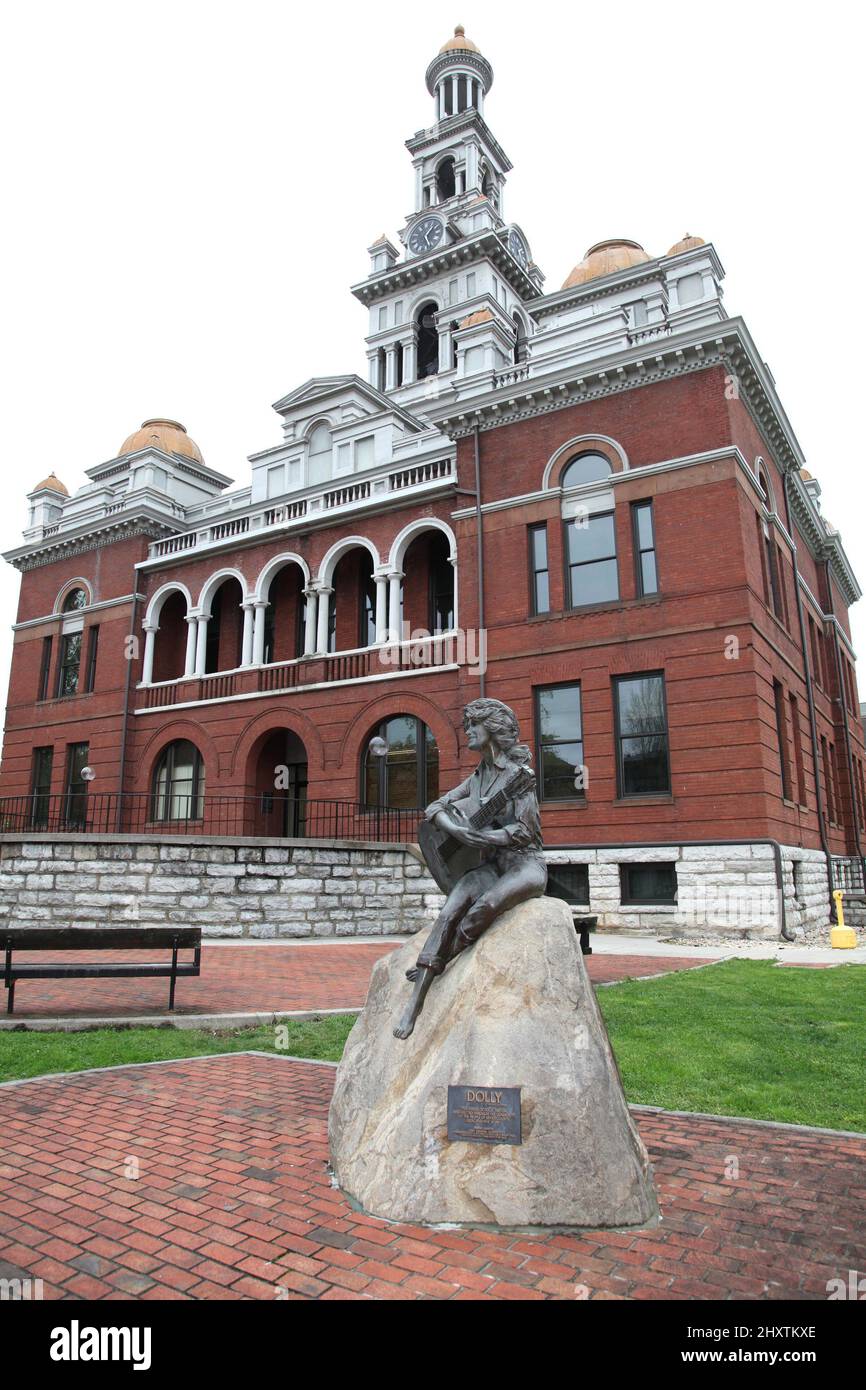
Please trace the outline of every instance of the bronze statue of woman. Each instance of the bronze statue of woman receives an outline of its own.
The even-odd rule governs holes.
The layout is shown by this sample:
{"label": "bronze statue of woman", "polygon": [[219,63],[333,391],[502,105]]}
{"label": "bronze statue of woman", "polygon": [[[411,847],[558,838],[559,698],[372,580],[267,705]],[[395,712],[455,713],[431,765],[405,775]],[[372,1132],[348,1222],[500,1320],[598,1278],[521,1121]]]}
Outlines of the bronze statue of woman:
{"label": "bronze statue of woman", "polygon": [[[399,1039],[410,1037],[432,982],[460,952],[471,946],[504,911],[545,892],[548,871],[543,855],[539,812],[529,749],[519,742],[519,725],[510,707],[493,698],[480,698],[465,706],[463,720],[469,747],[481,755],[479,765],[469,778],[428,807],[419,837],[430,870],[448,895],[414,968],[406,972],[415,989],[394,1034]],[[450,865],[457,845],[475,853],[459,877]]]}

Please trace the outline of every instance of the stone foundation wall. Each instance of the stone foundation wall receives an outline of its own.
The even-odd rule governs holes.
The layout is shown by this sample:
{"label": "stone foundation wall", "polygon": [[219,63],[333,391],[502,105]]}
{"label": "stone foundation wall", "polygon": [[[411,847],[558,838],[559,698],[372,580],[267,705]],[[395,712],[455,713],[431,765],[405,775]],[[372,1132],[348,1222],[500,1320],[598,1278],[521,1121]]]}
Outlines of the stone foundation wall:
{"label": "stone foundation wall", "polygon": [[205,937],[299,938],[317,936],[389,935],[415,932],[433,922],[442,898],[418,855],[406,846],[327,841],[241,840],[228,845],[224,839],[127,836],[40,836],[3,835],[0,839],[0,926],[66,925],[75,927],[129,924],[200,926]]}
{"label": "stone foundation wall", "polygon": [[[738,845],[660,846],[646,848],[550,849],[545,853],[549,863],[588,865],[590,905],[582,910],[599,916],[598,929],[632,934],[683,937],[778,938],[782,923],[781,904],[772,845],[755,843]],[[782,865],[786,922],[794,931],[830,925],[826,861],[822,852],[782,846]],[[628,906],[621,902],[620,864],[674,863],[677,879],[676,904]]]}

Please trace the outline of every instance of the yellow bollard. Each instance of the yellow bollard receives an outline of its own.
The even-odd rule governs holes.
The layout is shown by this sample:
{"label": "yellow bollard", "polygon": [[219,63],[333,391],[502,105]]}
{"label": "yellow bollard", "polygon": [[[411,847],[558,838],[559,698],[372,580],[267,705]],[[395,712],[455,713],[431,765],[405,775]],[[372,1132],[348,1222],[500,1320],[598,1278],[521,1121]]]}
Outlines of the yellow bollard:
{"label": "yellow bollard", "polygon": [[843,894],[842,890],[837,890],[832,894],[836,904],[837,918],[837,925],[831,929],[830,938],[832,948],[845,949],[855,948],[857,944],[856,934],[852,928],[845,926],[843,908]]}

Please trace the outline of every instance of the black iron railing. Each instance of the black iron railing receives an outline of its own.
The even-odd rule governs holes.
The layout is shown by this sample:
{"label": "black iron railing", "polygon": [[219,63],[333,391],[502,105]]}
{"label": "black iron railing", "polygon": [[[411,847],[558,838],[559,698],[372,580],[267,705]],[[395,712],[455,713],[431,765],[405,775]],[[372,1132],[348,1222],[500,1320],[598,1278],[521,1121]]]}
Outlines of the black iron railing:
{"label": "black iron railing", "polygon": [[277,792],[248,796],[238,796],[129,793],[74,793],[63,795],[33,795],[0,798],[0,833],[34,833],[187,835],[328,839],[393,842],[415,842],[423,810],[378,807],[337,800],[310,800]]}

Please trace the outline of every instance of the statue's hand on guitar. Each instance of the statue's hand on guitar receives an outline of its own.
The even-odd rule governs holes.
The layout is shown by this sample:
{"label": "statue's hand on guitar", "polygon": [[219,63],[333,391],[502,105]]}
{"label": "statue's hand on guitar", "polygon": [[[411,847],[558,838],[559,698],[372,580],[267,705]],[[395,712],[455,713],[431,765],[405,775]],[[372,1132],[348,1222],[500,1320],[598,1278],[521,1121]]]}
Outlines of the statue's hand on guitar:
{"label": "statue's hand on guitar", "polygon": [[472,847],[481,848],[497,843],[493,836],[496,832],[476,830],[462,817],[456,808],[452,808],[450,812],[440,812],[435,818],[435,823],[438,828],[462,844]]}

